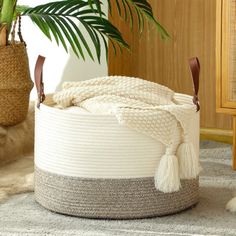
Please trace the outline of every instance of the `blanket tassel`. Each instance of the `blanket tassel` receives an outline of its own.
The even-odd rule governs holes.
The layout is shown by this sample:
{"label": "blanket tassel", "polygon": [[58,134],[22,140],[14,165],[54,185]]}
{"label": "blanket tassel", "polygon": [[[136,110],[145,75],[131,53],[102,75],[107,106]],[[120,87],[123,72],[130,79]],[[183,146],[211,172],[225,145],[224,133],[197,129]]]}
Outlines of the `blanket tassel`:
{"label": "blanket tassel", "polygon": [[166,193],[170,193],[174,192],[179,191],[179,190],[181,186],[179,174],[179,166],[177,158],[173,153],[169,152],[169,148],[167,148],[167,150],[166,154],[162,156],[160,163],[155,175],[155,185],[156,189],[162,192]]}
{"label": "blanket tassel", "polygon": [[177,156],[179,160],[180,178],[183,179],[193,179],[198,177],[200,170],[199,162],[197,157],[192,143],[188,141],[188,140],[185,136],[184,142],[181,144],[179,146],[177,150]]}

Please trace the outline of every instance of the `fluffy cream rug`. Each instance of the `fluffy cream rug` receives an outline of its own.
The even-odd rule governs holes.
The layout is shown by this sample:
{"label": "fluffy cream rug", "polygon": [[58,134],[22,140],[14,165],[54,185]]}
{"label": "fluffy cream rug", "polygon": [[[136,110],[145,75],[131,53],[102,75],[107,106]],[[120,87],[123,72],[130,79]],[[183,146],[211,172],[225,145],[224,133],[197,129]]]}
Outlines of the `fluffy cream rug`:
{"label": "fluffy cream rug", "polygon": [[33,165],[33,154],[32,154],[18,160],[10,164],[8,164],[0,168],[0,203],[6,200],[12,195],[22,193],[30,192],[34,190]]}
{"label": "fluffy cream rug", "polygon": [[33,153],[34,141],[34,108],[33,103],[30,107],[28,115],[25,121],[15,126],[7,127],[0,126],[0,202],[5,200],[11,195],[31,191],[33,190],[33,154],[28,153]]}
{"label": "fluffy cream rug", "polygon": [[25,121],[15,126],[11,126],[7,127],[0,126],[0,166],[16,160],[20,158],[21,156],[25,154],[33,151],[34,139],[34,106],[35,105],[31,104],[29,110],[29,112]]}
{"label": "fluffy cream rug", "polygon": [[236,213],[236,193],[235,191],[235,195],[234,193],[235,197],[228,202],[226,206],[226,210],[227,210],[233,213]]}

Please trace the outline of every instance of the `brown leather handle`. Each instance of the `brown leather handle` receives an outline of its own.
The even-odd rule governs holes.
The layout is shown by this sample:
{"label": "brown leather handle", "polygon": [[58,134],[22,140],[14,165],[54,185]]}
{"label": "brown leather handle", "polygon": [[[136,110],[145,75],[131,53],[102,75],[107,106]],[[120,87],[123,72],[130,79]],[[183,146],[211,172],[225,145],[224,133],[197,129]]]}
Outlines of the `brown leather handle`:
{"label": "brown leather handle", "polygon": [[197,113],[200,109],[200,104],[198,96],[199,89],[199,85],[200,69],[200,65],[199,61],[197,57],[194,57],[189,59],[189,65],[193,82],[193,91],[194,89],[193,103],[196,105]]}
{"label": "brown leather handle", "polygon": [[35,78],[35,83],[37,91],[38,97],[38,101],[37,106],[39,109],[41,103],[45,100],[44,88],[43,77],[43,66],[45,61],[45,57],[39,55],[37,60],[36,62],[34,74]]}

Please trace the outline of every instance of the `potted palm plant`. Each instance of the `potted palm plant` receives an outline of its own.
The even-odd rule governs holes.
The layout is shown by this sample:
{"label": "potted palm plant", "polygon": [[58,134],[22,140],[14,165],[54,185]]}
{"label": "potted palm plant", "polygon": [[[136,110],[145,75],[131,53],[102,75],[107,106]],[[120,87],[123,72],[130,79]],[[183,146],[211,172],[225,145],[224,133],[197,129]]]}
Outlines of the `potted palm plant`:
{"label": "potted palm plant", "polygon": [[[85,59],[85,50],[92,60],[96,59],[100,62],[102,44],[105,45],[106,55],[108,50],[107,37],[115,50],[117,45],[121,48],[129,48],[129,46],[122,36],[119,30],[107,19],[107,15],[103,10],[101,0],[64,0],[46,3],[35,7],[21,6],[17,5],[17,0],[0,0],[0,125],[14,125],[24,120],[27,113],[29,101],[29,95],[33,85],[30,77],[27,52],[26,51],[26,45],[21,34],[21,17],[29,17],[36,24],[46,37],[62,45],[67,52],[70,46],[78,58]],[[113,3],[119,13],[125,20],[130,22],[131,28],[134,20],[134,16],[136,16],[140,31],[142,31],[145,20],[152,22],[156,26],[162,37],[168,36],[167,32],[159,23],[153,14],[151,5],[145,0],[117,0],[115,1],[107,0],[109,7],[109,13],[112,14]],[[81,31],[81,27],[84,27],[88,34],[95,49],[95,55],[93,55],[91,48]],[[19,42],[15,39],[17,24],[18,30]]]}

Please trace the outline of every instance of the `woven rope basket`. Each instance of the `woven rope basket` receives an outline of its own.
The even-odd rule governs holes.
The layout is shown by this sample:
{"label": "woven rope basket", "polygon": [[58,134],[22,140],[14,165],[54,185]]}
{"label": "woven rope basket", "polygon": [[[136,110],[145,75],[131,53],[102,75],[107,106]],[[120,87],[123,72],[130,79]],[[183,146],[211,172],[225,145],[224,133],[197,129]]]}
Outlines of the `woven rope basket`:
{"label": "woven rope basket", "polygon": [[26,117],[28,111],[29,101],[29,95],[31,90],[33,86],[33,82],[31,81],[30,76],[28,60],[25,44],[21,42],[15,43],[5,47],[0,47],[0,96],[0,124],[5,126],[14,125],[23,121]]}
{"label": "woven rope basket", "polygon": [[[127,128],[119,125],[115,117],[111,115],[97,115],[89,113],[79,113],[56,109],[51,97],[49,95],[40,108],[36,108],[35,153],[35,192],[36,200],[47,209],[60,213],[82,217],[95,218],[122,219],[128,219],[149,217],[166,215],[176,213],[193,206],[198,202],[199,197],[198,192],[199,188],[198,179],[182,180],[180,192],[164,193],[157,190],[154,184],[154,174],[159,161],[165,150],[165,146],[149,137]],[[199,154],[199,113],[195,113],[192,120],[190,137],[198,156]],[[174,98],[181,103],[192,103],[192,97],[177,93]],[[176,133],[176,140],[181,133]]]}

